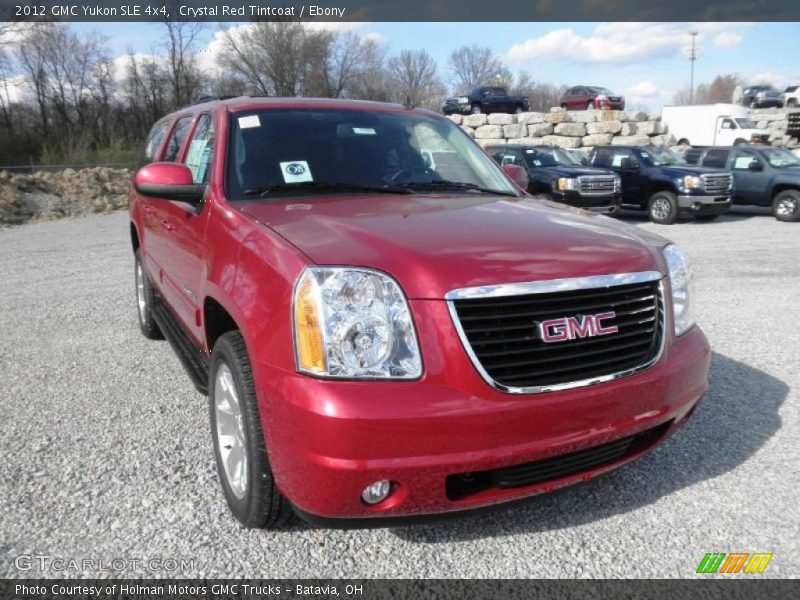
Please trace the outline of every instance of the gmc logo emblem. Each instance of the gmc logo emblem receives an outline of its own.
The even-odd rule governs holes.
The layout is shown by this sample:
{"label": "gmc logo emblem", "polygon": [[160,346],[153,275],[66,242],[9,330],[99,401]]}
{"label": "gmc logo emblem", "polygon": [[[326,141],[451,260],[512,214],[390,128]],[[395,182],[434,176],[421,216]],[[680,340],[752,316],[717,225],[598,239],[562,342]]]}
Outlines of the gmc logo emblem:
{"label": "gmc logo emblem", "polygon": [[542,340],[546,343],[562,342],[579,338],[586,338],[613,334],[618,332],[618,326],[604,326],[602,322],[616,317],[615,312],[599,313],[601,314],[566,317],[539,322],[538,329]]}

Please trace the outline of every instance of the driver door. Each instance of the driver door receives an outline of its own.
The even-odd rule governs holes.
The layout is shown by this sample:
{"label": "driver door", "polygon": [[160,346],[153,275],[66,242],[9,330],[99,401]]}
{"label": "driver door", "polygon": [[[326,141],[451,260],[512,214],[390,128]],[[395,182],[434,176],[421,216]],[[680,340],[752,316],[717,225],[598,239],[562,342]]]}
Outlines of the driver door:
{"label": "driver door", "polygon": [[[765,204],[769,202],[769,189],[770,177],[765,171],[769,168],[756,152],[749,150],[742,150],[736,149],[731,162],[731,170],[734,180],[735,198],[737,203],[748,204]],[[756,171],[753,167],[760,168]]]}

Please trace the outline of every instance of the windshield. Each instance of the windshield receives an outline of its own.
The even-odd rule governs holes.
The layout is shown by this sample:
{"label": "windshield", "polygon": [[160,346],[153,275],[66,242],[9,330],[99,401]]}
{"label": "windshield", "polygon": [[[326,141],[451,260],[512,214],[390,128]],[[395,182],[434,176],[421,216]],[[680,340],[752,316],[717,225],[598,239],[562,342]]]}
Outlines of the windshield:
{"label": "windshield", "polygon": [[735,120],[741,129],[757,129],[757,124],[750,119],[746,118],[736,118]]}
{"label": "windshield", "polygon": [[581,166],[578,161],[562,149],[557,147],[547,148],[526,149],[524,152],[526,163],[531,167],[546,167],[559,165],[574,166]]}
{"label": "windshield", "polygon": [[800,157],[784,149],[774,148],[769,148],[761,151],[771,166],[778,168],[794,166],[800,165]]}
{"label": "windshield", "polygon": [[687,164],[685,160],[678,155],[673,151],[667,148],[657,147],[651,147],[639,151],[640,158],[647,164],[651,166],[682,165]]}
{"label": "windshield", "polygon": [[330,193],[334,187],[349,193],[358,191],[424,193],[447,189],[467,193],[490,192],[517,196],[517,192],[505,175],[460,129],[447,119],[407,111],[399,112],[323,109],[275,109],[233,114],[231,120],[226,192],[231,200],[279,196],[289,193]]}

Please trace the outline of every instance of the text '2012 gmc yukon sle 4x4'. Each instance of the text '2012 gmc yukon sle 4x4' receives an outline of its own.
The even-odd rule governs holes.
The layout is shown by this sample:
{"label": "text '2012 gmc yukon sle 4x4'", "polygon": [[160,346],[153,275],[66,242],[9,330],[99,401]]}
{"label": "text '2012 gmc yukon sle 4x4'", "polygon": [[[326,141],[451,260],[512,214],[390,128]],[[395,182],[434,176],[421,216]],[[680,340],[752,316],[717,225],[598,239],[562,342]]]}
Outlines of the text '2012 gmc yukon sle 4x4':
{"label": "text '2012 gmc yukon sle 4x4'", "polygon": [[514,182],[520,167],[501,168],[450,120],[429,112],[390,104],[334,100],[238,98],[195,105],[163,119],[152,130],[129,198],[139,324],[146,337],[167,336],[199,389],[208,394],[212,437],[223,491],[232,513],[247,526],[278,526],[294,512],[313,522],[361,523],[453,512],[519,499],[587,480],[645,454],[686,422],[706,388],[710,348],[691,315],[689,268],[681,250],[658,236],[603,216],[529,197]]}

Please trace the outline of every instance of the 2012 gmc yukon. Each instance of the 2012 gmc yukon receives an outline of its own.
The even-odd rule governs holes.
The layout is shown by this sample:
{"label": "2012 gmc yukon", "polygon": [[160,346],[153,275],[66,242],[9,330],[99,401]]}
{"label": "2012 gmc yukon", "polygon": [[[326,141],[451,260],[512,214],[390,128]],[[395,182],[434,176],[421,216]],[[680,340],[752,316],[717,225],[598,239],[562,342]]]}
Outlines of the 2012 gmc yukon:
{"label": "2012 gmc yukon", "polygon": [[363,523],[460,511],[515,500],[588,480],[643,455],[683,425],[707,388],[710,347],[692,317],[688,266],[683,251],[663,238],[603,216],[529,197],[518,185],[520,166],[500,167],[447,118],[399,105],[350,101],[245,97],[197,104],[162,119],[152,128],[128,198],[139,324],[145,337],[167,337],[199,390],[209,395],[211,431],[222,489],[231,511],[245,526],[278,526],[295,513],[313,522]]}

